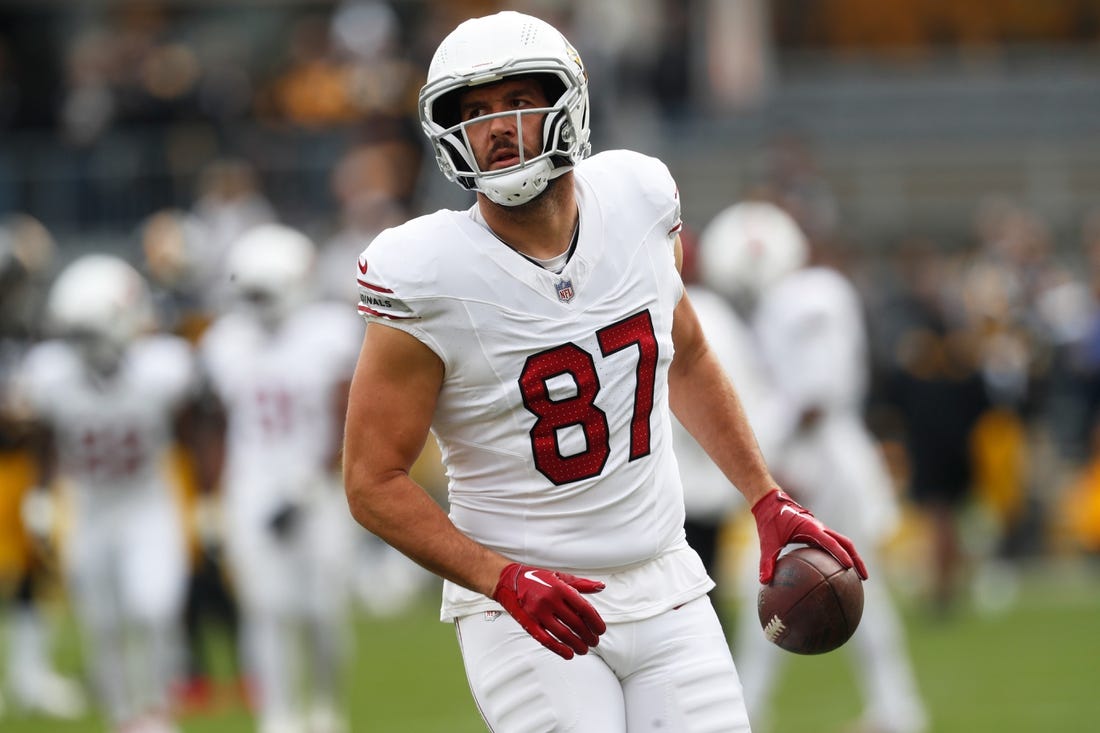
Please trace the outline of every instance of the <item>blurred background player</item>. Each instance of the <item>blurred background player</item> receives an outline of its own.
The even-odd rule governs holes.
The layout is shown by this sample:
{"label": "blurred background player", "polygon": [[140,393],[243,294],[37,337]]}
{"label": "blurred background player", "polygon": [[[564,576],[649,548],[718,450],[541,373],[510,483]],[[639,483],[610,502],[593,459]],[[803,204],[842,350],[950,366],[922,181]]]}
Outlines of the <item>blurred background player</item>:
{"label": "blurred background player", "polygon": [[[222,418],[208,389],[199,389],[189,423],[190,439],[176,441],[170,452],[168,473],[181,503],[188,543],[189,569],[184,615],[183,678],[173,697],[181,716],[206,711],[245,692],[240,680],[233,680],[232,689],[223,689],[213,648],[218,641],[234,649],[238,638],[238,607],[225,569],[222,524],[212,477],[203,474],[194,439],[211,432],[203,429],[207,421]],[[181,209],[165,208],[147,217],[139,228],[143,267],[149,278],[157,321],[162,329],[196,344],[214,317],[222,272],[224,253],[215,251],[216,242],[198,216]],[[231,672],[240,673],[238,664]]]}
{"label": "blurred background player", "polygon": [[311,290],[315,253],[313,243],[297,230],[269,223],[250,230],[231,246],[226,262],[235,307],[214,321],[199,343],[204,370],[225,414],[224,444],[204,457],[206,464],[224,462],[220,475],[227,556],[242,614],[243,659],[252,678],[261,733],[326,733],[345,730],[341,681],[347,643],[349,576],[356,528],[349,517],[338,473],[348,386],[364,327],[345,303],[313,301]]}
{"label": "blurred background player", "polygon": [[[865,708],[859,730],[880,733],[917,733],[926,729],[925,713],[911,672],[900,623],[885,585],[878,551],[895,530],[899,515],[890,475],[862,416],[869,369],[863,311],[856,291],[836,269],[810,265],[810,246],[794,218],[775,205],[761,201],[745,201],[720,212],[701,234],[700,263],[704,280],[740,306],[746,314],[771,389],[753,423],[766,456],[790,494],[863,548],[872,579],[864,584],[865,606],[860,627],[848,646],[856,656],[855,669]],[[785,653],[765,640],[754,611],[758,585],[755,569],[759,560],[749,550],[742,571],[742,606],[734,648],[753,725],[763,729],[768,703]]]}
{"label": "blurred background player", "polygon": [[114,730],[158,733],[177,730],[171,718],[168,695],[177,673],[180,615],[183,603],[186,562],[182,524],[175,498],[163,470],[178,418],[196,384],[191,346],[173,336],[146,334],[153,321],[148,287],[139,272],[112,254],[88,254],[71,262],[51,286],[47,307],[50,324],[60,338],[39,343],[28,354],[21,370],[20,387],[39,424],[40,487],[32,497],[38,505],[39,531],[63,523],[61,560],[97,693],[107,719]]}
{"label": "blurred background player", "polygon": [[23,522],[22,505],[29,489],[38,483],[31,443],[31,416],[21,408],[14,392],[15,377],[22,359],[38,336],[54,248],[52,236],[38,220],[24,214],[9,216],[0,227],[0,603],[0,645],[7,649],[3,672],[10,703],[6,706],[0,696],[0,717],[8,706],[11,712],[35,713],[60,718],[74,718],[84,714],[86,703],[80,685],[58,674],[51,659],[53,615],[45,604],[55,589],[56,557],[52,543],[37,543]]}
{"label": "blurred background player", "polygon": [[[684,250],[682,272],[686,293],[690,298],[708,342],[741,398],[743,407],[751,422],[760,419],[762,402],[767,398],[768,389],[767,376],[758,360],[752,335],[744,320],[726,297],[701,281],[698,269],[698,239],[691,232],[681,235]],[[719,468],[678,420],[673,420],[674,449],[683,486],[686,516],[685,529],[689,545],[698,552],[710,577],[718,579],[726,575],[722,566],[722,552],[724,533],[739,508],[744,508],[744,501]],[[721,582],[711,591],[712,601],[723,619],[728,615],[722,606],[725,590]]]}

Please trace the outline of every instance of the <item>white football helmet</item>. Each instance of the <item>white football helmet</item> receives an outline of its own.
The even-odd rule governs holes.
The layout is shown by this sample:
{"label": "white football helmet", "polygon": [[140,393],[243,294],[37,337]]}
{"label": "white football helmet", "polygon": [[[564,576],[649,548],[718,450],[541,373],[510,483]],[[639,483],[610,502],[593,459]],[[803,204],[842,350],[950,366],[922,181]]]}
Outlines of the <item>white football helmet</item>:
{"label": "white football helmet", "polygon": [[250,229],[231,245],[226,262],[231,288],[237,299],[269,326],[276,325],[306,300],[309,294],[315,256],[315,247],[311,240],[298,230],[281,224],[263,224]]}
{"label": "white football helmet", "polygon": [[[445,177],[470,190],[477,190],[499,205],[512,206],[522,205],[544,192],[550,180],[567,172],[590,153],[589,105],[587,73],[577,51],[556,28],[537,18],[509,10],[463,22],[442,41],[431,62],[426,81],[418,96],[422,128],[434,147],[438,164]],[[505,112],[479,117],[477,121],[515,114],[519,131],[522,114],[544,114],[541,154],[526,160],[520,138],[520,163],[497,170],[480,171],[465,129],[473,121],[461,122],[458,111],[458,93],[469,87],[496,82],[515,75],[538,75],[550,101],[550,107]]]}
{"label": "white football helmet", "polygon": [[96,253],[79,257],[65,268],[51,286],[47,302],[47,312],[51,328],[57,335],[74,341],[92,367],[108,372],[116,365],[127,345],[137,336],[153,327],[154,319],[151,297],[145,280],[139,272],[124,260],[116,256]]}
{"label": "white football helmet", "polygon": [[699,244],[699,273],[704,284],[740,304],[755,302],[762,293],[786,275],[805,266],[809,258],[809,247],[805,236],[793,217],[776,205],[761,201],[746,201],[731,206],[716,215],[701,233]]}

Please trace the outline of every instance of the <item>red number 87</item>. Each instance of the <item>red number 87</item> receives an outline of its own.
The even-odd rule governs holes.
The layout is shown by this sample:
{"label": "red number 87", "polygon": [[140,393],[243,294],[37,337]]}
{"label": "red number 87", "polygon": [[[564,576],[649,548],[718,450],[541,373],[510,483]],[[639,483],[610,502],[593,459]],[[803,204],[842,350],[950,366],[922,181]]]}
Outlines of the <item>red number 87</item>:
{"label": "red number 87", "polygon": [[[601,386],[592,355],[571,342],[529,356],[518,380],[525,407],[537,418],[530,432],[535,467],[552,482],[561,485],[601,474],[610,453],[608,420],[605,412],[594,404]],[[631,346],[637,346],[638,354],[630,436],[630,461],[649,455],[651,449],[650,428],[658,354],[658,347],[650,313],[646,309],[596,332],[602,356],[606,357]],[[585,451],[568,456],[562,456],[557,432],[569,426],[580,426],[586,441]],[[549,379],[568,374],[576,385],[576,394],[559,400],[552,399],[549,394]]]}

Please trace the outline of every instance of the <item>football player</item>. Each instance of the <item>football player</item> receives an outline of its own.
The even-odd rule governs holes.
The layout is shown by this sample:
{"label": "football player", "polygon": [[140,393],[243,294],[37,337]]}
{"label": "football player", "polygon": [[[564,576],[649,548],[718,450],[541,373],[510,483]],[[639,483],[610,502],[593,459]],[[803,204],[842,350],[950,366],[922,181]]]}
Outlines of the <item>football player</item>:
{"label": "football player", "polygon": [[[462,22],[437,48],[419,98],[422,123],[445,177],[476,193],[476,204],[464,211],[441,210],[378,235],[359,259],[360,311],[368,322],[350,397],[345,444],[345,483],[352,512],[363,525],[445,579],[442,618],[454,621],[471,689],[489,728],[496,731],[749,730],[737,673],[707,592],[714,585],[685,539],[683,497],[671,444],[670,407],[754,507],[763,548],[761,575],[770,580],[780,548],[794,539],[822,546],[846,566],[863,567],[850,541],[825,527],[777,488],[760,456],[734,391],[704,339],[679,275],[681,217],[676,185],[662,161],[622,149],[590,156],[588,78],[577,51],[554,27],[526,14],[503,12]],[[449,516],[408,474],[431,429],[440,443],[449,478]]]}
{"label": "football player", "polygon": [[[117,730],[173,731],[168,693],[177,675],[179,618],[182,605],[186,568],[182,521],[162,467],[179,417],[196,383],[190,344],[175,337],[148,333],[153,326],[149,293],[143,277],[124,260],[108,254],[87,254],[69,264],[51,286],[47,304],[48,319],[58,338],[37,344],[27,355],[21,373],[21,392],[43,428],[41,487],[32,497],[40,507],[64,505],[66,520],[60,557],[87,650],[85,656],[106,717]],[[45,492],[52,490],[64,500],[51,504]]]}
{"label": "football player", "polygon": [[[759,429],[754,426],[767,413],[769,384],[747,324],[726,297],[701,283],[698,273],[698,236],[682,237],[684,254],[681,272],[685,283],[685,294],[690,298],[703,332],[720,363],[734,385],[759,439]],[[673,420],[673,443],[685,499],[685,530],[689,545],[698,552],[712,579],[722,571],[723,534],[744,504],[721,470],[678,420]],[[723,614],[722,600],[727,594],[725,588],[717,587],[710,593],[721,618]]]}
{"label": "football player", "polygon": [[[198,345],[204,371],[225,413],[224,464],[220,471],[226,555],[240,605],[245,664],[254,681],[261,733],[330,733],[344,728],[340,689],[355,524],[349,519],[338,475],[347,390],[363,325],[344,303],[313,301],[311,290],[315,252],[313,243],[300,231],[271,223],[247,231],[227,253],[228,285],[235,307],[214,321]],[[296,692],[300,668],[308,687],[304,705]],[[309,660],[298,658],[299,636],[305,634]]]}
{"label": "football player", "polygon": [[[36,543],[25,522],[22,509],[28,490],[37,484],[36,468],[31,444],[32,424],[16,393],[17,374],[26,352],[39,336],[49,268],[55,248],[49,232],[35,219],[23,214],[11,216],[0,225],[0,617],[6,649],[5,680],[12,711],[32,712],[59,718],[75,718],[84,714],[87,706],[81,686],[57,673],[51,658],[52,624],[43,604],[56,580],[56,546],[46,538]],[[5,707],[0,699],[0,716]]]}
{"label": "football player", "polygon": [[[896,528],[899,515],[891,478],[862,415],[869,370],[867,340],[859,295],[847,279],[834,269],[810,265],[810,246],[796,221],[778,206],[762,201],[744,201],[720,212],[702,232],[699,261],[704,282],[741,307],[749,321],[769,388],[764,411],[753,423],[771,467],[797,499],[858,543],[872,572],[879,563],[879,549]],[[866,704],[860,730],[907,733],[923,731],[927,721],[909,664],[902,628],[884,584],[880,581],[864,583],[865,605],[860,625],[849,646],[859,660],[855,667]],[[764,638],[754,612],[740,614],[734,646],[750,715],[762,722],[784,653]],[[754,609],[758,590],[754,553],[748,552],[742,579],[742,609]]]}

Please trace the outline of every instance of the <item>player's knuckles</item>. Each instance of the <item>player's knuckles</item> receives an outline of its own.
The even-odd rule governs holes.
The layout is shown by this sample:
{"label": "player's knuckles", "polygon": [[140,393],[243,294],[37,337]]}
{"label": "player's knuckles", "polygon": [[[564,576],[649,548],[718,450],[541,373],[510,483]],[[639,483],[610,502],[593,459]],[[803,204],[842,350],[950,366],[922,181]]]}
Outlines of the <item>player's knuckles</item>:
{"label": "player's knuckles", "polygon": [[560,628],[555,630],[553,637],[572,652],[582,655],[586,654],[590,645],[575,634],[564,628]]}
{"label": "player's knuckles", "polygon": [[533,622],[529,625],[522,626],[532,638],[545,648],[554,653],[567,659],[572,658],[574,651],[564,644],[539,623]]}
{"label": "player's knuckles", "polygon": [[594,635],[600,635],[606,632],[607,628],[606,624],[600,615],[593,610],[591,614],[585,614],[583,618],[587,628],[591,630]]}
{"label": "player's knuckles", "polygon": [[593,630],[596,634],[603,633],[606,629],[606,625],[599,613],[594,607],[581,599],[580,604],[572,607],[578,628],[582,627]]}
{"label": "player's knuckles", "polygon": [[571,634],[555,621],[542,624],[537,631],[530,634],[540,643],[549,650],[568,659],[572,657],[575,652],[584,653],[587,647],[577,639],[575,635]]}
{"label": "player's knuckles", "polygon": [[571,635],[581,640],[587,646],[591,646],[598,642],[598,637],[580,617],[575,615],[561,618],[563,624]]}

